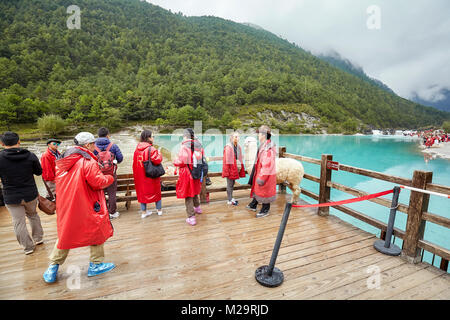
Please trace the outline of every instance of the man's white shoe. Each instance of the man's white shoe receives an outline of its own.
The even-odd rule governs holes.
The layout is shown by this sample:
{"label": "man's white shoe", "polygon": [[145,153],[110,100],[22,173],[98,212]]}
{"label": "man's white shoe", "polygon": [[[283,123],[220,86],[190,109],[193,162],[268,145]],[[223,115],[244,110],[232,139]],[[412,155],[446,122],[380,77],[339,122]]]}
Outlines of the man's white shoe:
{"label": "man's white shoe", "polygon": [[110,218],[112,219],[117,218],[121,215],[120,214],[119,212],[115,212],[114,214],[110,214]]}
{"label": "man's white shoe", "polygon": [[151,215],[152,215],[152,211],[145,211],[147,212],[143,212],[141,215],[142,220],[143,219]]}
{"label": "man's white shoe", "polygon": [[162,210],[158,210],[157,212],[158,216],[161,216],[163,214]]}

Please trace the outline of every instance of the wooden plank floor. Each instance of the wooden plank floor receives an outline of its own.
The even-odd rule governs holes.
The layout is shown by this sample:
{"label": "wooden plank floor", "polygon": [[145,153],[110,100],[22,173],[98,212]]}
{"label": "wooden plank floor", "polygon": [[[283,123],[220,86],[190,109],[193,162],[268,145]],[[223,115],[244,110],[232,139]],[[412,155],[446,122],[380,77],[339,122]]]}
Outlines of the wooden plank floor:
{"label": "wooden plank floor", "polygon": [[[49,285],[42,280],[42,274],[48,266],[48,256],[56,240],[56,217],[40,214],[45,234],[45,241],[33,254],[26,256],[16,241],[9,214],[4,207],[0,208],[0,299],[244,299],[450,299],[450,276],[442,271],[425,263],[414,265],[408,264],[399,257],[390,257],[379,253],[373,249],[374,236],[332,216],[327,218],[319,217],[313,209],[303,210],[293,208],[277,260],[277,267],[284,271],[285,281],[280,287],[271,289],[260,286],[253,277],[256,268],[269,262],[286,200],[285,195],[279,195],[268,217],[256,220],[254,213],[245,209],[248,200],[248,189],[234,194],[241,200],[239,207],[228,207],[224,201],[225,193],[211,194],[211,203],[203,206],[204,213],[198,217],[198,226],[192,227],[186,224],[184,202],[176,199],[163,198],[164,216],[153,215],[143,220],[138,213],[138,207],[135,202],[128,212],[120,203],[121,216],[113,221],[115,236],[105,243],[106,262],[114,262],[118,266],[113,271],[93,278],[86,277],[89,258],[89,248],[72,249],[65,264],[60,267],[57,283]],[[369,267],[377,266],[380,271],[380,289],[368,289],[368,279],[371,275]],[[70,270],[81,270],[79,276],[79,288],[72,289],[78,274]]]}

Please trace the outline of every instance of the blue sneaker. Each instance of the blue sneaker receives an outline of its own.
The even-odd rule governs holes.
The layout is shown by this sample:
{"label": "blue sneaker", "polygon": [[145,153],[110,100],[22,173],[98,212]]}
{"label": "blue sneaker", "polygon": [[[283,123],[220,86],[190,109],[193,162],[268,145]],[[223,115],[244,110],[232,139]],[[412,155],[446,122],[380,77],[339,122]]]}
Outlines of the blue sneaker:
{"label": "blue sneaker", "polygon": [[59,264],[54,264],[50,265],[43,275],[43,278],[46,283],[53,283],[56,281],[57,273],[59,268]]}
{"label": "blue sneaker", "polygon": [[111,263],[101,263],[97,264],[90,262],[88,272],[88,277],[95,276],[100,274],[105,273],[115,268],[115,264]]}

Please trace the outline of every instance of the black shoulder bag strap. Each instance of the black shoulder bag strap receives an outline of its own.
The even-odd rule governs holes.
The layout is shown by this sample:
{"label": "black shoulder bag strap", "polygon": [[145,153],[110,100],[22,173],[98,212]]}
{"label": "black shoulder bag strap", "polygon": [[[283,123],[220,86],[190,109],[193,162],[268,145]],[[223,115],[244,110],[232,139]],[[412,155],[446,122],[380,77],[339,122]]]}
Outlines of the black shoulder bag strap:
{"label": "black shoulder bag strap", "polygon": [[258,160],[259,155],[259,151],[260,151],[258,147],[257,153],[255,158],[255,162],[254,162],[251,174],[249,178],[248,184],[251,185],[253,184],[253,181],[256,168],[256,164]]}
{"label": "black shoulder bag strap", "polygon": [[[192,170],[190,167],[188,162],[186,165],[188,168],[191,174],[192,179],[193,178],[192,173],[193,168]],[[193,165],[193,160],[195,149],[194,150],[192,153],[191,157],[192,167]]]}

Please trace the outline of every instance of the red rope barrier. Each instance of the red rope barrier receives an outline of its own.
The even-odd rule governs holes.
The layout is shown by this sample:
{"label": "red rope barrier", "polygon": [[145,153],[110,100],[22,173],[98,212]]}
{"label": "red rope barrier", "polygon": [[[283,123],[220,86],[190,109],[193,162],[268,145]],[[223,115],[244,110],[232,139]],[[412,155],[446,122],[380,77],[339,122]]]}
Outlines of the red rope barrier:
{"label": "red rope barrier", "polygon": [[324,207],[341,205],[358,202],[367,200],[380,197],[388,194],[393,193],[393,190],[388,190],[386,191],[385,191],[356,198],[339,201],[335,202],[331,202],[319,204],[301,205],[292,205],[292,207],[301,208],[323,207]]}

